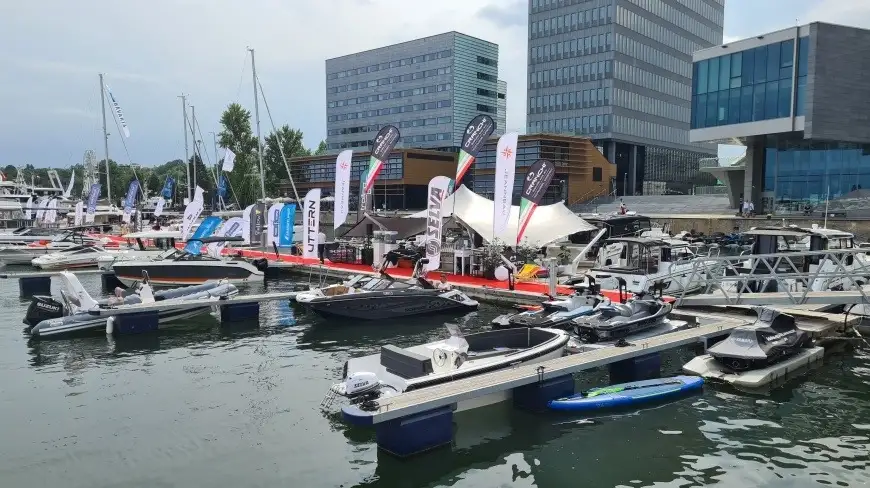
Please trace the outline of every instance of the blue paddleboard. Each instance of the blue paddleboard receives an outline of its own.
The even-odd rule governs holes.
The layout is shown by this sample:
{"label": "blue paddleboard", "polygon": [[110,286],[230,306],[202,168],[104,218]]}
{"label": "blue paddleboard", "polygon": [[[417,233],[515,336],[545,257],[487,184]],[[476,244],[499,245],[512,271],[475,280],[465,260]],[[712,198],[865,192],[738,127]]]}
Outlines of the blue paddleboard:
{"label": "blue paddleboard", "polygon": [[679,395],[685,392],[702,388],[703,378],[695,376],[676,376],[667,378],[662,378],[626,383],[591,389],[571,396],[550,401],[548,405],[550,409],[566,411],[580,411],[619,407],[657,400]]}

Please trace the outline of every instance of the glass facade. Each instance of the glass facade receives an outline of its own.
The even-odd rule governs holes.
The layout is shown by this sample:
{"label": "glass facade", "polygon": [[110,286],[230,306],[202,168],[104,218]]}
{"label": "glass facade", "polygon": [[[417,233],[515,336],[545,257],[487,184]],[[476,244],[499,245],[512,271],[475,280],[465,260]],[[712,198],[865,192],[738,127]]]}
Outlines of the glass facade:
{"label": "glass facade", "polygon": [[797,54],[797,94],[792,98],[793,77],[795,58],[795,39],[788,40],[696,62],[693,66],[693,87],[691,128],[695,129],[789,117],[794,103],[795,116],[803,116],[809,47],[809,37],[802,37],[798,39]]}
{"label": "glass facade", "polygon": [[[569,143],[560,141],[540,140],[518,141],[516,161],[516,171],[513,196],[513,205],[519,205],[522,191],[523,181],[526,175],[526,169],[539,159],[547,159],[554,162],[557,167],[566,166],[569,155]],[[475,192],[489,199],[494,198],[494,175],[489,173],[495,169],[496,149],[496,141],[487,143],[478,155],[472,170],[473,176],[467,184]],[[568,175],[556,173],[541,201],[542,205],[554,203],[565,198],[564,192],[568,190],[562,182],[568,179]]]}
{"label": "glass facade", "polygon": [[[291,172],[295,182],[302,183],[335,182],[335,157],[331,156],[322,160],[303,164],[291,164]],[[404,176],[404,167],[402,153],[392,153],[389,158],[384,164],[381,171],[375,181],[390,180],[401,180]],[[369,166],[369,156],[359,156],[352,159],[351,176],[351,181],[358,181],[362,172]],[[327,193],[331,193],[331,188]]]}
{"label": "glass facade", "polygon": [[784,138],[770,137],[766,141],[763,172],[763,192],[773,192],[776,209],[798,211],[808,204],[815,206],[825,201],[827,194],[831,200],[858,189],[870,189],[870,144],[833,143]]}

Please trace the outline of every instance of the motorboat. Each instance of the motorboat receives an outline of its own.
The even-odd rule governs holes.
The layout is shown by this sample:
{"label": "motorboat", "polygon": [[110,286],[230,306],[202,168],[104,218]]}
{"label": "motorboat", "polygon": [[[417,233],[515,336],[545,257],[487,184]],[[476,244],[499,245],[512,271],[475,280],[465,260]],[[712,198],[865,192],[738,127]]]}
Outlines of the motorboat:
{"label": "motorboat", "polygon": [[[542,362],[562,356],[569,339],[568,333],[562,330],[537,328],[493,330],[463,335],[457,326],[450,323],[447,327],[450,334],[449,338],[407,348],[385,345],[381,347],[380,353],[358,358],[349,359],[344,366],[342,381],[333,385],[330,389],[331,393],[351,398],[351,406],[344,409],[345,416],[366,417],[377,409],[376,401],[401,393],[422,388],[444,385],[454,381],[502,369],[513,367],[518,364]],[[507,399],[510,392],[502,392],[485,399],[474,399],[475,407]],[[464,405],[460,402],[456,410],[462,410]]]}
{"label": "motorboat", "polygon": [[[577,318],[573,320],[574,331],[581,341],[588,343],[617,340],[642,331],[662,325],[667,319],[667,315],[671,312],[673,305],[665,301],[660,290],[665,286],[659,285],[652,291],[638,295],[626,300],[621,299],[619,303],[614,303],[609,299],[605,299],[596,306],[591,315]],[[625,288],[625,282],[620,280],[620,296]],[[659,295],[655,296],[655,290],[659,291]]]}
{"label": "motorboat", "polygon": [[541,307],[535,309],[501,315],[492,320],[491,325],[497,328],[522,327],[567,328],[572,324],[573,319],[593,313],[594,308],[604,299],[600,293],[600,287],[591,278],[588,285],[575,285],[575,293],[569,296],[555,298],[542,302]]}
{"label": "motorboat", "polygon": [[83,228],[70,229],[59,234],[39,241],[24,244],[20,243],[4,245],[0,248],[0,260],[6,264],[25,265],[31,264],[34,258],[63,250],[86,245],[103,244],[106,240],[85,233]]}
{"label": "motorboat", "polygon": [[[30,335],[41,337],[56,336],[95,330],[106,330],[108,320],[113,320],[113,317],[105,318],[93,313],[101,309],[120,308],[127,306],[146,303],[160,303],[161,307],[158,312],[159,325],[210,312],[212,303],[209,302],[202,307],[190,308],[173,308],[174,304],[187,303],[193,300],[204,300],[217,297],[232,297],[238,293],[237,287],[224,281],[215,281],[196,286],[177,288],[153,293],[146,279],[139,283],[132,292],[125,294],[119,290],[114,297],[97,301],[89,295],[75,275],[67,271],[61,271],[59,275],[61,283],[61,301],[49,296],[34,296],[24,319],[24,323],[30,326]],[[135,309],[129,313],[137,313]]]}
{"label": "motorboat", "polygon": [[793,316],[765,307],[752,307],[759,316],[753,324],[735,328],[727,338],[708,349],[708,354],[725,367],[733,371],[744,371],[768,366],[800,352],[803,348],[813,345],[808,334],[797,327]]}
{"label": "motorboat", "polygon": [[176,242],[181,240],[181,232],[177,230],[150,230],[127,234],[122,237],[129,243],[134,242],[130,250],[123,252],[109,252],[97,257],[96,266],[102,270],[112,270],[115,262],[146,259],[155,260],[161,260],[171,255],[176,248]]}
{"label": "motorboat", "polygon": [[[146,273],[154,286],[179,286],[199,284],[214,280],[225,280],[229,283],[239,284],[262,281],[264,277],[264,271],[268,266],[267,259],[258,259],[251,262],[226,257],[216,258],[200,253],[193,253],[183,250],[170,250],[159,259],[152,260],[142,259],[115,262],[112,266],[114,273],[123,284],[129,286],[140,279]],[[241,240],[241,238],[211,237],[201,239],[202,243],[216,242],[227,240]]]}
{"label": "motorboat", "polygon": [[112,263],[118,260],[129,260],[161,256],[165,252],[160,250],[114,249],[108,249],[100,245],[85,245],[73,247],[34,258],[31,262],[32,266],[45,270],[53,270],[95,267],[103,260],[108,260]]}
{"label": "motorboat", "polygon": [[637,237],[610,239],[604,243],[603,250],[617,244],[620,250],[618,259],[609,265],[597,266],[587,273],[597,279],[604,289],[617,289],[619,279],[623,279],[627,284],[627,290],[633,293],[642,293],[649,288],[651,283],[663,282],[668,285],[663,291],[667,293],[697,291],[705,286],[707,272],[705,267],[696,265],[695,259],[704,259],[696,256],[686,241],[673,239],[658,239]]}
{"label": "motorboat", "polygon": [[339,283],[318,287],[311,287],[307,290],[303,290],[297,293],[295,300],[299,303],[307,303],[316,298],[341,295],[350,293],[354,293],[364,286],[374,278],[370,275],[366,275],[361,274],[355,275]]}
{"label": "motorboat", "polygon": [[413,278],[407,281],[397,280],[382,270],[379,277],[374,277],[353,292],[312,298],[300,302],[313,311],[323,316],[359,320],[379,320],[419,315],[426,315],[440,313],[464,313],[476,310],[480,304],[464,293],[451,287],[437,287],[421,274],[421,267],[429,261],[425,257],[417,262]]}

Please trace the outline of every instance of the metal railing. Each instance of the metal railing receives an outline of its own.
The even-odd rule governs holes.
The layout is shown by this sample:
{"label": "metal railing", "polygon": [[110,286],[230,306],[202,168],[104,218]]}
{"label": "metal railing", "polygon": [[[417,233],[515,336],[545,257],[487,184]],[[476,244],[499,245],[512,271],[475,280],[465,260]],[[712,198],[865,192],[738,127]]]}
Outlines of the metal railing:
{"label": "metal railing", "polygon": [[694,195],[726,195],[728,192],[726,186],[722,185],[718,185],[714,186],[698,186],[693,188]]}
{"label": "metal railing", "polygon": [[721,157],[701,158],[699,161],[699,169],[708,168],[725,167],[740,166],[745,158],[744,154],[739,156],[734,156],[722,158]]}
{"label": "metal railing", "polygon": [[[685,287],[676,295],[678,305],[704,301],[708,303],[719,299],[721,305],[740,305],[744,296],[751,293],[755,299],[758,293],[779,292],[778,296],[770,295],[772,302],[777,300],[796,305],[805,304],[811,295],[818,304],[820,298],[817,292],[829,292],[833,290],[847,290],[854,303],[870,304],[862,285],[870,283],[870,257],[867,249],[853,248],[836,250],[797,252],[782,252],[766,254],[715,257],[711,256],[693,259],[691,269],[655,280],[664,282],[671,280],[688,283],[702,282],[702,295],[690,295]],[[831,304],[842,304],[847,295],[838,296],[830,295]]]}

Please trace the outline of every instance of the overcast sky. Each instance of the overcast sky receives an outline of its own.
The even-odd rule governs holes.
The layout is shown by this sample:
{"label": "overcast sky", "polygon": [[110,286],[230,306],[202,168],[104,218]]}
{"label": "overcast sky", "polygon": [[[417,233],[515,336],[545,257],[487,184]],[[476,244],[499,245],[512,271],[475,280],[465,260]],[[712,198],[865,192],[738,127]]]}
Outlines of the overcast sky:
{"label": "overcast sky", "polygon": [[[36,2],[4,2],[0,9],[0,109],[0,166],[25,164],[62,167],[81,160],[84,149],[94,149],[102,157],[98,72],[102,72],[124,112],[132,136],[126,140],[129,158],[110,118],[110,157],[124,163],[157,164],[183,156],[181,103],[177,96],[184,92],[195,107],[209,151],[212,147],[210,131],[218,131],[218,117],[228,103],[236,101],[253,110],[249,46],[255,48],[258,72],[277,126],[286,123],[304,131],[306,145],[314,147],[325,137],[325,59],[429,35],[455,30],[500,44],[500,77],[508,82],[508,129],[523,131],[525,119],[527,0],[247,0],[154,0],[134,2],[111,0],[43,0]],[[870,27],[870,0],[726,0],[726,41],[818,20]],[[261,119],[264,135],[272,128],[262,102]]]}

